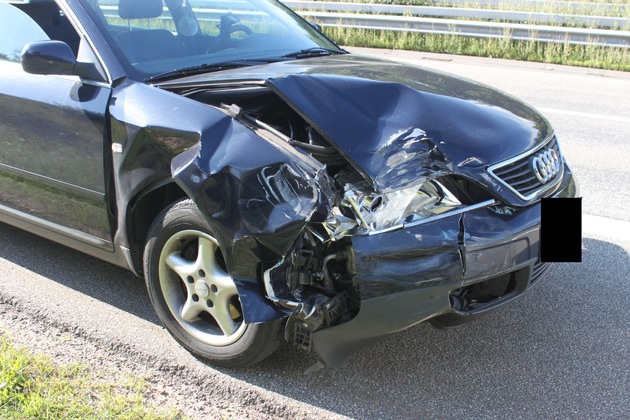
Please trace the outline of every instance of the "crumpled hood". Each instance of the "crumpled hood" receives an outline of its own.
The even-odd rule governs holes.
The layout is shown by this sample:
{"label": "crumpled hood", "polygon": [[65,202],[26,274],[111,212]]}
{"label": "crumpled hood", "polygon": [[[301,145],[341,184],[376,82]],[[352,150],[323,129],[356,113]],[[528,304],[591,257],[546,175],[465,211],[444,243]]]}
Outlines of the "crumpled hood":
{"label": "crumpled hood", "polygon": [[[370,178],[379,191],[402,188],[422,178],[439,173],[457,173],[470,175],[490,165],[507,159],[531,149],[550,134],[550,126],[541,115],[520,101],[490,88],[466,80],[396,63],[370,59],[336,67],[323,66],[311,69],[308,74],[296,74],[268,79],[268,84],[315,126]],[[336,60],[346,61],[344,56]]]}
{"label": "crumpled hood", "polygon": [[444,173],[455,173],[490,180],[485,170],[488,166],[513,157],[533,148],[551,135],[550,125],[537,111],[517,99],[486,86],[450,75],[405,64],[353,55],[342,55],[277,63],[187,78],[186,83],[212,80],[262,80],[316,128],[372,182],[377,190],[383,191],[400,188],[423,177]]}

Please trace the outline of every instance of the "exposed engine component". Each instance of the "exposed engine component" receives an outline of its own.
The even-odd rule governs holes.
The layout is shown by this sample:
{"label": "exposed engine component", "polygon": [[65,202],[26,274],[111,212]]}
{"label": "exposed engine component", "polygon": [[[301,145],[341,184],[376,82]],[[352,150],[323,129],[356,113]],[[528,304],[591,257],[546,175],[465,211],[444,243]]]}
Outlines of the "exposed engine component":
{"label": "exposed engine component", "polygon": [[[299,176],[290,172],[290,167],[267,168],[258,175],[257,182],[263,185],[264,197],[251,197],[245,201],[241,211],[252,212],[261,217],[250,217],[246,220],[262,220],[265,227],[270,217],[282,218],[299,211],[315,212],[319,190],[327,201],[327,212],[315,218],[305,216],[310,222],[296,241],[291,252],[278,261],[270,261],[260,269],[267,297],[289,315],[284,337],[299,347],[311,351],[313,332],[352,320],[360,310],[360,298],[351,237],[388,231],[443,215],[460,208],[489,198],[489,193],[468,180],[438,171],[419,178],[405,178],[404,187],[397,190],[378,190],[378,185],[365,177],[314,127],[269,89],[260,85],[235,89],[200,88],[181,93],[218,108],[270,140],[291,145],[326,166],[316,188],[307,182],[298,182]],[[428,158],[440,155],[434,143],[422,129],[412,127],[397,134],[392,140],[406,142],[400,153],[383,155],[383,162],[397,162],[399,166],[392,164],[390,177],[404,177],[409,165],[420,165],[413,160],[416,155]],[[256,226],[248,226],[249,231],[256,231]]]}
{"label": "exposed engine component", "polygon": [[312,350],[312,334],[322,328],[332,326],[349,320],[352,318],[343,316],[348,313],[348,296],[345,291],[329,299],[320,304],[314,314],[307,318],[293,317],[289,319],[285,333],[286,340],[307,351]]}
{"label": "exposed engine component", "polygon": [[213,106],[220,107],[234,117],[240,119],[249,125],[261,128],[283,139],[293,146],[298,147],[312,155],[322,163],[327,165],[330,173],[348,165],[347,160],[337,152],[324,137],[324,136],[308,123],[290,107],[267,88],[259,87],[252,87],[236,90],[211,89],[207,88],[194,89],[180,94],[191,97]]}
{"label": "exposed engine component", "polygon": [[360,300],[358,287],[355,281],[356,273],[353,252],[349,242],[340,241],[324,243],[307,229],[300,243],[300,248],[291,253],[285,260],[266,270],[264,274],[265,287],[269,295],[278,304],[291,311],[292,315],[288,321],[288,326],[285,330],[286,339],[305,349],[310,349],[311,337],[314,332],[352,319],[358,313]]}

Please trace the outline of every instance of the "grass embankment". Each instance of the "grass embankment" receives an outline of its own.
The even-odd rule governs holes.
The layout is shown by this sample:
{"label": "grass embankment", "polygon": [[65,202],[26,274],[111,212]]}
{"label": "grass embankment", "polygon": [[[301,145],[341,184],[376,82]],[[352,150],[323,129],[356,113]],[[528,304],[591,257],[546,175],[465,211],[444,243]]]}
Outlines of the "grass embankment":
{"label": "grass embankment", "polygon": [[[576,45],[565,43],[522,41],[512,40],[508,38],[479,38],[437,34],[427,34],[399,31],[382,31],[339,27],[324,28],[327,35],[341,45],[409,50],[499,58],[579,66],[602,69],[630,71],[630,48],[608,47],[588,45]],[[537,12],[571,15],[602,16],[625,18],[630,18],[630,5],[627,0],[572,0],[585,5],[572,6],[564,2],[549,2],[533,5],[529,2],[515,0],[483,5],[471,0],[457,7]],[[440,0],[331,0],[335,1],[351,1],[359,3],[376,3],[433,6],[454,6]],[[582,25],[569,21],[564,26],[580,27]],[[613,29],[630,29],[626,27]],[[537,24],[537,22],[521,22]]]}
{"label": "grass embankment", "polygon": [[416,6],[450,7],[512,11],[577,15],[590,16],[617,17],[630,17],[630,8],[627,0],[581,0],[555,1],[547,1],[543,3],[533,3],[529,1],[513,0],[500,1],[482,4],[474,0],[470,0],[459,3],[454,3],[442,0],[328,0],[326,1],[377,4],[390,4]]}
{"label": "grass embankment", "polygon": [[143,394],[147,387],[146,382],[130,375],[122,375],[114,381],[79,364],[57,365],[49,357],[30,354],[26,349],[14,345],[4,332],[0,332],[0,419],[65,419],[69,418],[92,419],[182,419],[182,414],[173,409],[169,411],[159,410],[149,407],[144,403]]}
{"label": "grass embankment", "polygon": [[486,57],[569,65],[612,70],[630,71],[630,48],[619,48],[526,41],[519,41],[502,38],[487,39],[463,37],[455,35],[425,34],[406,32],[383,31],[337,27],[326,27],[323,31],[339,45],[407,50]]}

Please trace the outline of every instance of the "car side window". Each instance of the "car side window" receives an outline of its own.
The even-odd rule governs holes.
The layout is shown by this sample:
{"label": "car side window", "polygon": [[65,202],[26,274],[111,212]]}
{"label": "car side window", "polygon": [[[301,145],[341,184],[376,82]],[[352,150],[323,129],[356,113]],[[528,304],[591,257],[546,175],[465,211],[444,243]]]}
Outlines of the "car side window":
{"label": "car side window", "polygon": [[0,3],[0,60],[8,61],[19,62],[22,49],[29,42],[49,40],[50,38],[38,23],[25,13],[12,4],[4,3]]}

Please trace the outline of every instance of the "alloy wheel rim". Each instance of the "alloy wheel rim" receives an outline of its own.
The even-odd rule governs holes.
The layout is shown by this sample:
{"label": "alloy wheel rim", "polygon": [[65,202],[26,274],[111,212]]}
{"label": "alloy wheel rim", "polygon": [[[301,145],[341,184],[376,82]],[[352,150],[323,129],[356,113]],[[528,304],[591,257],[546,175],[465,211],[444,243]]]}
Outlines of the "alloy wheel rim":
{"label": "alloy wheel rim", "polygon": [[189,334],[205,344],[216,346],[224,346],[232,344],[242,337],[246,329],[236,286],[233,280],[219,262],[219,247],[215,238],[199,230],[183,230],[171,236],[164,245],[159,260],[159,280],[162,293],[168,308],[178,324]]}

